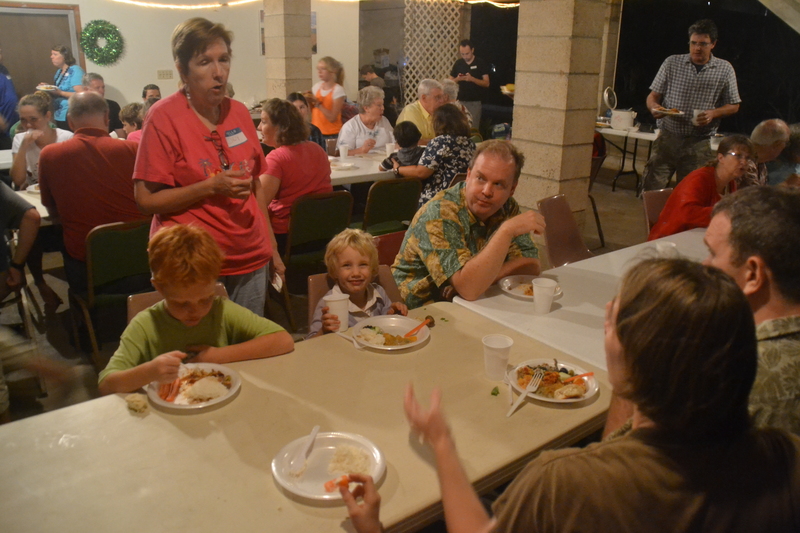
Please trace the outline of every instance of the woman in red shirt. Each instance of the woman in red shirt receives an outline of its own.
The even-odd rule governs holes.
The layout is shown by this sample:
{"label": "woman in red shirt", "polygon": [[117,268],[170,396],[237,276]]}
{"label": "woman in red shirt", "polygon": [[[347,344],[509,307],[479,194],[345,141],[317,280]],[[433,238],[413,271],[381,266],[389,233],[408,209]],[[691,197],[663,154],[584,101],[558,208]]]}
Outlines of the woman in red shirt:
{"label": "woman in red shirt", "polygon": [[720,200],[722,195],[736,191],[736,180],[744,176],[754,161],[754,147],[747,136],[737,134],[726,137],[721,141],[715,159],[707,165],[690,173],[676,186],[649,235],[648,240],[652,240],[692,229],[709,226],[713,206]]}
{"label": "woman in red shirt", "polygon": [[275,147],[266,157],[266,165],[260,179],[265,201],[268,205],[270,223],[274,231],[279,253],[284,254],[292,205],[300,196],[332,191],[330,165],[326,152],[316,143],[308,140],[309,134],[308,125],[294,105],[285,100],[275,98],[262,103],[260,130],[265,144]]}

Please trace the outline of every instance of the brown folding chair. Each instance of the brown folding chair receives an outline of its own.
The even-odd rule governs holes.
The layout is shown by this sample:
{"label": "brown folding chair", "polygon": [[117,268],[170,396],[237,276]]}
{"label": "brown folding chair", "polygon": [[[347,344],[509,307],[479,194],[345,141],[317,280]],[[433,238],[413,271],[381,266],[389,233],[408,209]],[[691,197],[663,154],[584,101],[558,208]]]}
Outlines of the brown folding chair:
{"label": "brown folding chair", "polygon": [[466,180],[466,173],[458,173],[453,177],[448,186],[448,187],[452,187],[457,184],[461,182]]}
{"label": "brown folding chair", "polygon": [[[323,273],[308,276],[308,323],[311,324],[314,312],[321,298],[334,286],[335,282],[327,273]],[[387,295],[392,302],[401,302],[403,301],[398,288],[388,265],[379,265],[378,275],[375,281],[386,291]]]}
{"label": "brown folding chair", "polygon": [[648,235],[657,221],[674,188],[667,188],[665,189],[646,191],[642,191],[642,199],[646,234]]}
{"label": "brown folding chair", "polygon": [[396,257],[400,250],[407,231],[399,231],[386,234],[374,238],[375,245],[378,251],[379,264],[391,266],[394,262]]}
{"label": "brown folding chair", "polygon": [[582,238],[579,228],[564,194],[554,196],[543,199],[538,202],[538,207],[546,222],[545,233],[545,240],[549,259],[552,267],[556,267],[588,258],[593,257]]}
{"label": "brown folding chair", "polygon": [[[134,317],[140,312],[163,300],[163,295],[157,291],[129,295],[127,299],[127,323],[129,324]],[[215,295],[228,300],[228,295],[227,291],[222,283],[217,282],[215,286]]]}

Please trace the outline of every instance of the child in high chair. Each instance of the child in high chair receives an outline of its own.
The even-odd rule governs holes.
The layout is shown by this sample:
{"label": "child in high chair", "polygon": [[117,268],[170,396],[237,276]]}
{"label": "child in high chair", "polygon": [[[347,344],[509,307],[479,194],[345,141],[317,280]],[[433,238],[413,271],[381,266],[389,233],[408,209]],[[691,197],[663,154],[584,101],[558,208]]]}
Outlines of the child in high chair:
{"label": "child in high chair", "polygon": [[[349,327],[371,316],[398,314],[406,316],[408,312],[407,306],[401,302],[391,302],[385,291],[379,284],[372,282],[378,272],[378,253],[371,235],[356,229],[346,229],[329,241],[326,249],[325,260],[329,276],[335,280],[336,284],[325,296],[333,294],[346,294],[350,296],[349,309]],[[337,316],[330,313],[323,299],[319,300],[309,327],[309,338],[338,330],[340,322]]]}
{"label": "child in high chair", "polygon": [[148,251],[153,286],[164,296],[164,300],[137,314],[122,334],[119,347],[99,376],[100,393],[131,392],[152,382],[169,383],[177,379],[181,363],[193,352],[192,362],[224,363],[275,356],[292,351],[294,344],[291,336],[280,326],[228,300],[215,296],[215,286],[222,267],[223,255],[215,241],[206,230],[195,226],[175,225],[160,230],[149,242]]}

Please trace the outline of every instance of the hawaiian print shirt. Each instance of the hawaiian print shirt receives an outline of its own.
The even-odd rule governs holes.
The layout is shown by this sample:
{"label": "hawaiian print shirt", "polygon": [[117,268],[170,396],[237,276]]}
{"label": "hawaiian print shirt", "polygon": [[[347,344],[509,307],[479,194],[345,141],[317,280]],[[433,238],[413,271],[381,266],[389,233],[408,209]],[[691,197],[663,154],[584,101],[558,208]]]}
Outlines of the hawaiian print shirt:
{"label": "hawaiian print shirt", "polygon": [[[393,274],[403,298],[410,309],[416,308],[433,301],[442,299],[440,292],[452,276],[484,248],[491,237],[504,221],[519,214],[520,210],[515,200],[511,197],[502,208],[484,223],[477,219],[466,206],[465,193],[466,183],[462,182],[441,192],[417,212],[405,236],[399,255],[392,268]],[[507,259],[520,257],[538,258],[538,251],[528,233],[514,238],[507,254]]]}
{"label": "hawaiian print shirt", "polygon": [[475,150],[475,144],[468,137],[456,137],[449,135],[440,135],[431,140],[428,144],[418,164],[433,170],[433,174],[423,182],[423,188],[419,202],[419,208],[430,200],[439,192],[447,188],[455,175],[466,172]]}
{"label": "hawaiian print shirt", "polygon": [[749,403],[754,422],[758,426],[778,427],[800,436],[800,316],[790,316],[762,322],[757,328],[758,349],[759,354],[757,375],[751,393]]}

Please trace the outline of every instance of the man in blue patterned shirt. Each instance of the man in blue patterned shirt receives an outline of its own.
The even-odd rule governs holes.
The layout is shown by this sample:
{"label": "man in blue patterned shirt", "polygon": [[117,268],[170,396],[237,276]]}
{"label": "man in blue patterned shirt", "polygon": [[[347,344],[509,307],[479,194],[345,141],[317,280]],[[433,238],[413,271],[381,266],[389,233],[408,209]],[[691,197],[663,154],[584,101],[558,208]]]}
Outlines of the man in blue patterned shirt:
{"label": "man in blue patterned shirt", "polygon": [[467,300],[477,299],[491,284],[508,275],[539,273],[538,251],[529,233],[543,233],[545,220],[536,210],[522,213],[513,197],[525,158],[509,141],[491,140],[480,144],[469,166],[466,181],[440,192],[417,212],[407,232],[392,271],[405,302],[411,310],[433,301],[448,299],[456,293]]}
{"label": "man in blue patterned shirt", "polygon": [[651,86],[651,92],[647,99],[647,107],[657,120],[661,132],[653,145],[653,150],[644,172],[644,190],[656,190],[666,187],[673,172],[676,172],[678,182],[689,173],[704,165],[713,158],[709,138],[716,133],[721,118],[737,113],[741,102],[734,70],[729,62],[715,57],[711,53],[717,42],[718,32],[713,20],[699,20],[688,29],[690,53],[670,56],[662,64]]}

